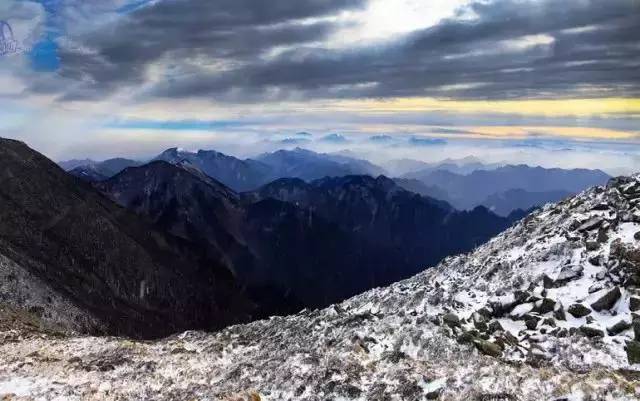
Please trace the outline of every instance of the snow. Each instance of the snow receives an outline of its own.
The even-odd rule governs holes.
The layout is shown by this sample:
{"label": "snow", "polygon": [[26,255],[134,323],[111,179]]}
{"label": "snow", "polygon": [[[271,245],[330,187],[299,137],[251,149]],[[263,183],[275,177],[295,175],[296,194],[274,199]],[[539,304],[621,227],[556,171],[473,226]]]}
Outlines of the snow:
{"label": "snow", "polygon": [[[631,328],[612,336],[605,330],[621,320],[632,321],[628,302],[632,291],[621,263],[611,251],[614,244],[622,243],[638,248],[634,235],[640,230],[640,219],[633,217],[638,204],[621,195],[621,187],[595,188],[556,205],[548,205],[469,254],[452,257],[408,280],[372,290],[324,310],[307,310],[293,316],[278,317],[228,328],[218,333],[187,332],[155,342],[134,342],[117,338],[75,337],[61,339],[43,337],[27,338],[17,342],[0,342],[0,391],[10,387],[35,398],[41,394],[69,399],[135,399],[180,400],[189,399],[254,400],[257,393],[260,400],[422,400],[426,394],[439,392],[442,400],[496,399],[501,394],[522,401],[555,400],[637,400],[640,396],[640,384],[620,372],[640,373],[640,365],[630,365],[624,345],[635,336]],[[595,311],[580,319],[558,313],[576,302],[588,306],[611,288],[620,287],[622,296],[611,310]],[[480,331],[488,343],[505,347],[499,357],[485,355],[463,336]],[[595,218],[610,219],[599,228],[580,232],[576,229]],[[580,326],[604,330],[604,338],[590,338],[580,335]],[[446,312],[460,317],[460,325],[451,327],[441,319]],[[504,331],[475,327],[480,315],[487,325],[498,322]],[[115,365],[113,370],[101,371],[95,368],[95,360],[105,360]],[[607,204],[615,213],[592,209]],[[553,311],[539,309],[553,300]],[[566,280],[545,283],[545,276]],[[587,240],[597,245],[587,250]]]}
{"label": "snow", "polygon": [[510,316],[516,317],[520,317],[530,312],[534,309],[535,305],[532,303],[524,303],[526,304],[522,304],[518,305],[511,311]]}
{"label": "snow", "polygon": [[34,382],[28,379],[19,377],[15,377],[7,380],[0,380],[0,396],[7,396],[12,394],[16,396],[26,396],[30,394],[35,384]]}

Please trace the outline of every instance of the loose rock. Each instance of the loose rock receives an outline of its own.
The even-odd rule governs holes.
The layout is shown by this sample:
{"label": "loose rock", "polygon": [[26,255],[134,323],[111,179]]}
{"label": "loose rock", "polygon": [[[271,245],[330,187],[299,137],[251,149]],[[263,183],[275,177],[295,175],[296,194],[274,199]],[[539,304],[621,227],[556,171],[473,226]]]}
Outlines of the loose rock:
{"label": "loose rock", "polygon": [[640,342],[636,340],[636,341],[631,340],[633,341],[628,341],[626,344],[626,350],[628,361],[631,364],[640,364]]}
{"label": "loose rock", "polygon": [[607,329],[607,333],[611,336],[615,336],[628,329],[631,328],[631,323],[627,321],[623,320],[621,320],[612,326],[608,328]]}
{"label": "loose rock", "polygon": [[580,332],[587,337],[593,338],[598,337],[604,337],[605,333],[601,330],[590,326],[581,326],[580,328]]}
{"label": "loose rock", "polygon": [[502,355],[502,351],[498,345],[494,343],[484,340],[480,339],[476,339],[473,343],[480,352],[486,355],[495,357],[499,357]]}
{"label": "loose rock", "polygon": [[599,299],[595,302],[591,304],[592,308],[597,311],[601,311],[611,309],[621,297],[621,292],[619,287],[615,287],[606,293]]}
{"label": "loose rock", "polygon": [[571,315],[577,318],[580,318],[588,315],[593,311],[587,307],[582,304],[573,304],[569,306],[568,311]]}

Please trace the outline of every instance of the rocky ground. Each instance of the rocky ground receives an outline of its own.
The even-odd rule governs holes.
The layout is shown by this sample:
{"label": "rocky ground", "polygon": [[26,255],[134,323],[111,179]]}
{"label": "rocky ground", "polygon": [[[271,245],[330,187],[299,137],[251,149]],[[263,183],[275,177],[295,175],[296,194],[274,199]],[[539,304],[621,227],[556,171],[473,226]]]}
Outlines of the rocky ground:
{"label": "rocky ground", "polygon": [[545,207],[470,254],[454,257],[412,278],[385,288],[378,288],[327,309],[234,326],[217,333],[188,332],[155,342],[135,342],[120,338],[70,336],[61,337],[20,330],[5,330],[0,336],[0,397],[13,400],[369,400],[597,400],[636,400],[640,398],[640,176],[613,180],[608,186],[593,189],[561,203]]}

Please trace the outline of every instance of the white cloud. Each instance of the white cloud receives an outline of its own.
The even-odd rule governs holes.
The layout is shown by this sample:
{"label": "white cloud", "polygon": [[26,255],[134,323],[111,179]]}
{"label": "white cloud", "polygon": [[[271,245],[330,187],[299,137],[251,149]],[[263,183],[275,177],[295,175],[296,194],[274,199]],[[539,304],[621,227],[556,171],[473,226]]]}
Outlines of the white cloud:
{"label": "white cloud", "polygon": [[453,17],[460,7],[470,2],[469,0],[371,0],[366,8],[361,11],[352,11],[346,12],[339,18],[351,24],[345,28],[336,32],[330,40],[329,46],[334,47],[350,46],[359,43],[382,40],[388,40],[398,35],[403,34],[433,26],[443,19]]}

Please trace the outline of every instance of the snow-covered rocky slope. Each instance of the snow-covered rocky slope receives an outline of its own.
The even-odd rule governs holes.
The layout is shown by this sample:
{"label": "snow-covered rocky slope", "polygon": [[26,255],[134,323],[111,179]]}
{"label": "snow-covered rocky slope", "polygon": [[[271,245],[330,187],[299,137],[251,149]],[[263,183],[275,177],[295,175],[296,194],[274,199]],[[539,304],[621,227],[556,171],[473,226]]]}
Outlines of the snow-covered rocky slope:
{"label": "snow-covered rocky slope", "polygon": [[640,175],[612,180],[607,187],[597,187],[558,204],[546,206],[470,254],[449,258],[434,268],[386,288],[375,289],[326,309],[230,327],[219,333],[188,332],[156,342],[135,342],[118,338],[55,338],[44,336],[21,337],[19,331],[0,334],[0,393],[15,393],[12,399],[205,400],[502,400],[637,400],[640,396],[640,276]]}

